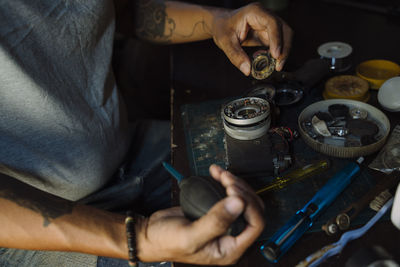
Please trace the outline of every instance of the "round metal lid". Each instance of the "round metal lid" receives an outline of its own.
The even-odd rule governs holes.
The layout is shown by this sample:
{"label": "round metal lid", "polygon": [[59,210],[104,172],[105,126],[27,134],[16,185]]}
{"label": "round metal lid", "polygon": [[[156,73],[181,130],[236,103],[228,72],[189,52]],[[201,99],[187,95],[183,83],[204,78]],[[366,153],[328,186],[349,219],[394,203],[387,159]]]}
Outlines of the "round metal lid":
{"label": "round metal lid", "polygon": [[317,50],[319,55],[322,57],[329,58],[338,58],[338,59],[347,57],[348,56],[352,53],[352,48],[349,44],[341,42],[329,42],[323,44],[319,46]]}

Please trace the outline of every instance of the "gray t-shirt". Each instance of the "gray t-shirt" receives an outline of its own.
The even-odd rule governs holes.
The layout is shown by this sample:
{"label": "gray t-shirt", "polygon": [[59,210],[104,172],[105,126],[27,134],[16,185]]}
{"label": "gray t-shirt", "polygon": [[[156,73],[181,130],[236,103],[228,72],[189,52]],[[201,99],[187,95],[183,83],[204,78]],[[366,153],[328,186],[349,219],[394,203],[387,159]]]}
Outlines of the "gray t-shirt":
{"label": "gray t-shirt", "polygon": [[97,190],[107,182],[120,164],[129,146],[128,127],[121,99],[116,87],[111,67],[111,60],[114,30],[114,13],[112,0],[0,0],[0,172],[16,178],[35,187],[70,200],[78,200]]}

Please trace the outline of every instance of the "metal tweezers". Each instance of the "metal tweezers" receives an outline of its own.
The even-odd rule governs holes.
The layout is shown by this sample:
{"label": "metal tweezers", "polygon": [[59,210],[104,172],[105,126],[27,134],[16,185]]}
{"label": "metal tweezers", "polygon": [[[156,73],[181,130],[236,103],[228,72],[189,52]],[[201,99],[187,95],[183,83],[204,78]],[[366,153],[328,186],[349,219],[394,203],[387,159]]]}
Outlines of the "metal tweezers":
{"label": "metal tweezers", "polygon": [[388,200],[382,208],[362,227],[354,230],[345,232],[337,242],[331,244],[326,246],[321,249],[310,255],[304,260],[299,263],[296,267],[313,267],[317,266],[330,257],[340,253],[348,242],[358,238],[365,234],[381,217],[385,214],[387,210],[391,208],[394,199],[393,197]]}

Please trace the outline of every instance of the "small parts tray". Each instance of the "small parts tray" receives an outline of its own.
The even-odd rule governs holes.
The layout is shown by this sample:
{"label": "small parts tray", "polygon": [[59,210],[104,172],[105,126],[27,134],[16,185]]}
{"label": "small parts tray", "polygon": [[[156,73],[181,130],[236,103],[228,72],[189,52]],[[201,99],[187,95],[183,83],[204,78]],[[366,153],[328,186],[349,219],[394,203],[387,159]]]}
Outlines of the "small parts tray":
{"label": "small parts tray", "polygon": [[[359,101],[342,99],[332,99],[330,100],[320,101],[310,105],[303,110],[299,116],[298,121],[299,132],[306,144],[307,144],[315,150],[319,152],[330,156],[342,158],[352,158],[371,154],[379,150],[385,143],[390,131],[390,123],[385,114],[378,109],[368,104]],[[371,144],[360,146],[337,146],[330,144],[323,143],[311,137],[303,127],[301,123],[308,120],[319,112],[328,112],[328,107],[335,104],[340,104],[348,106],[350,109],[357,108],[361,110],[365,110],[369,113],[367,119],[374,122],[379,127],[378,140]]]}

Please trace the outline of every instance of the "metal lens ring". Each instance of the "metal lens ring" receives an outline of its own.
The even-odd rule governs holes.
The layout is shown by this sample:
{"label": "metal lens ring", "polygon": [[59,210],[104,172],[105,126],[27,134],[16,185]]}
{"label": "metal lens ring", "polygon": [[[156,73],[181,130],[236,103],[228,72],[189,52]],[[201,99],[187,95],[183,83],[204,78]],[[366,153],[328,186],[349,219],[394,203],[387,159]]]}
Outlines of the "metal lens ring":
{"label": "metal lens ring", "polygon": [[253,54],[253,59],[251,67],[251,73],[252,77],[258,80],[262,80],[265,79],[271,75],[275,69],[275,65],[276,63],[275,59],[271,56],[269,52],[265,50],[259,50]]}
{"label": "metal lens ring", "polygon": [[271,122],[270,113],[270,107],[268,101],[257,97],[247,97],[234,100],[225,105],[222,110],[222,114],[225,132],[230,136],[236,139],[243,140],[252,140],[261,137],[268,131]]}

